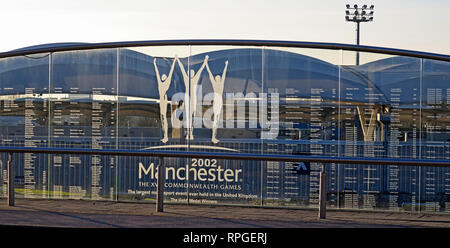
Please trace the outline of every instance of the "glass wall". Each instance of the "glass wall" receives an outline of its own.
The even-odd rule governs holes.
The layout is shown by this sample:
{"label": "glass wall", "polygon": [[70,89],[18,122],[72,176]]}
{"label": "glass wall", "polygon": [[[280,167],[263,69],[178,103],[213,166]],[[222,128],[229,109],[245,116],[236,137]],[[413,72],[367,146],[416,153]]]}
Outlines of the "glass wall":
{"label": "glass wall", "polygon": [[[158,47],[122,48],[118,51],[119,55],[118,70],[118,87],[119,91],[118,98],[119,109],[118,122],[118,145],[119,149],[170,150],[187,150],[185,139],[183,135],[184,131],[181,124],[184,117],[181,111],[177,109],[183,109],[184,94],[177,92],[185,92],[185,86],[182,73],[178,66],[187,64],[189,59],[189,50],[187,46],[169,46],[165,47]],[[156,189],[157,167],[159,163],[158,158],[138,157],[120,157],[117,171],[118,200],[144,201],[156,199]],[[165,158],[166,174],[166,183],[167,187],[165,200],[169,202],[186,202],[188,190],[183,181],[173,177],[185,178],[187,159],[181,158]]]}
{"label": "glass wall", "polygon": [[[450,116],[448,112],[450,105],[449,73],[450,64],[447,62],[440,62],[427,59],[422,59],[422,98],[421,121],[421,152],[420,156],[424,159],[449,159],[450,129],[449,121]],[[417,181],[421,184],[419,189],[421,207],[426,211],[450,211],[450,205],[449,192],[450,194],[449,182],[450,170],[446,168],[423,167],[419,169]]]}
{"label": "glass wall", "polygon": [[[9,58],[0,60],[0,95],[1,99],[0,118],[1,145],[6,146],[45,147],[49,145],[49,136],[48,129],[50,109],[49,102],[47,96],[49,89],[49,77],[50,54],[38,54],[34,55]],[[48,157],[44,155],[25,153],[27,154],[15,154],[13,160],[18,162],[15,164],[17,189],[16,193],[17,197],[39,197],[45,195],[44,191],[48,186],[47,182],[49,176]],[[2,194],[6,197],[7,167],[8,154],[2,155]]]}
{"label": "glass wall", "polygon": [[[0,132],[2,146],[93,148],[98,149],[171,150],[211,152],[306,155],[342,157],[449,159],[448,116],[450,63],[427,59],[359,52],[359,61],[355,60],[357,51],[251,46],[197,46],[136,47],[60,52],[0,59]],[[205,159],[165,158],[165,198],[167,202],[303,207],[317,207],[321,163],[304,163]],[[157,158],[114,156],[44,155],[31,154],[15,154],[16,184],[18,197],[86,199],[153,202],[156,197]],[[338,208],[408,211],[450,212],[450,169],[433,167],[327,164],[328,206]],[[1,159],[1,193],[6,197],[6,154]]]}
{"label": "glass wall", "polygon": [[[343,64],[341,72],[342,78],[341,98],[343,102],[341,106],[343,134],[341,138],[343,141],[342,156],[378,157],[397,158],[419,158],[420,128],[420,76],[421,60],[417,58],[387,55],[380,58],[380,54],[360,53],[360,64],[356,66],[356,61],[347,60],[347,64]],[[418,203],[417,195],[416,176],[418,168],[392,165],[385,166],[375,165],[341,165],[342,173],[340,206],[348,208],[379,209],[397,211],[404,209],[410,209]],[[356,52],[344,52],[344,57],[355,57]]]}
{"label": "glass wall", "polygon": [[[264,48],[263,52],[264,70],[264,91],[268,100],[264,100],[264,105],[269,105],[267,114],[276,125],[266,125],[266,132],[263,142],[263,149],[265,153],[280,154],[338,156],[338,133],[339,125],[338,112],[339,108],[338,97],[340,81],[339,66],[340,51],[332,50],[292,48]],[[318,163],[302,164],[287,162],[264,162],[264,189],[266,205],[309,206],[316,207],[319,199],[319,175],[322,165]],[[331,164],[329,178],[329,204],[336,206],[336,164]]]}

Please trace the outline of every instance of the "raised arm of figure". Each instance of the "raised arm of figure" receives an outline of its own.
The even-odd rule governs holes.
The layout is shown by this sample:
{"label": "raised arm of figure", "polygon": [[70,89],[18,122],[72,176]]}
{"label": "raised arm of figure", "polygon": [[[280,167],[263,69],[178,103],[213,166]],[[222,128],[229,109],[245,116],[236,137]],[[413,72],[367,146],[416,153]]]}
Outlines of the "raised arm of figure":
{"label": "raised arm of figure", "polygon": [[188,79],[188,75],[187,75],[183,65],[177,56],[176,59],[178,63],[184,78],[187,79]]}
{"label": "raised arm of figure", "polygon": [[215,82],[214,76],[213,75],[209,67],[208,62],[206,65],[206,68],[208,72],[210,79],[211,83],[214,84]]}
{"label": "raised arm of figure", "polygon": [[200,79],[201,74],[207,63],[207,61],[209,57],[210,56],[206,55],[205,59],[202,65],[198,71],[194,75],[191,82],[195,85],[197,84],[199,79]]}
{"label": "raised arm of figure", "polygon": [[160,80],[160,76],[158,68],[156,62],[156,58],[154,58],[154,65],[157,78],[158,82],[162,81]]}
{"label": "raised arm of figure", "polygon": [[167,81],[168,80],[170,83],[171,77],[172,77],[175,65],[175,61],[179,58],[178,57],[176,54],[173,62],[169,73]]}
{"label": "raised arm of figure", "polygon": [[205,67],[209,58],[209,57],[210,56],[206,55],[203,63],[201,67],[198,71],[196,75],[195,76],[195,77],[199,77],[201,73]]}
{"label": "raised arm of figure", "polygon": [[222,80],[223,83],[225,80],[226,75],[227,71],[228,63],[228,59],[225,63],[225,65],[221,80]]}

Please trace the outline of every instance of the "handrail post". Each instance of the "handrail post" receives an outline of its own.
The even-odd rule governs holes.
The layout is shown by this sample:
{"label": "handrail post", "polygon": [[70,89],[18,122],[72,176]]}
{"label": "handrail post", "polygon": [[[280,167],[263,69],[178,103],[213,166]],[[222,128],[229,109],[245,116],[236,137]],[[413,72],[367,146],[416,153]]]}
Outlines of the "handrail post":
{"label": "handrail post", "polygon": [[326,217],[326,212],[327,192],[326,185],[327,179],[326,181],[325,163],[322,164],[322,169],[320,173],[319,198],[319,209],[318,218],[321,219],[325,219]]}
{"label": "handrail post", "polygon": [[14,169],[12,161],[13,155],[12,157],[12,153],[9,153],[8,158],[7,164],[8,170],[8,206],[14,206],[15,204],[15,200],[14,181]]}
{"label": "handrail post", "polygon": [[156,208],[156,212],[163,212],[164,210],[164,202],[163,204],[164,198],[164,173],[164,166],[163,161],[164,163],[164,159],[161,155],[159,158],[159,163],[157,169],[157,191]]}

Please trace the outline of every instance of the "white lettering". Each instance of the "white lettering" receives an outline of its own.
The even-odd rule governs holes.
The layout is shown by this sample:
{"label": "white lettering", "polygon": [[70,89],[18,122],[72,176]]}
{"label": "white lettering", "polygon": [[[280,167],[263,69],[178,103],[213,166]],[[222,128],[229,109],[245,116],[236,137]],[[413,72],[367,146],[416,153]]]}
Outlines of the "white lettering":
{"label": "white lettering", "polygon": [[218,235],[213,235],[197,234],[193,234],[192,232],[188,235],[184,235],[183,238],[183,242],[186,243],[210,243],[210,245],[214,245],[217,239]]}
{"label": "white lettering", "polygon": [[149,175],[148,174],[150,171],[151,169],[151,175],[153,175],[154,165],[152,162],[149,167],[147,168],[149,169],[145,169],[144,165],[140,162],[139,163],[139,177],[137,178],[141,179],[142,177],[142,173],[143,171],[145,175]]}
{"label": "white lettering", "polygon": [[[232,182],[239,182],[242,174],[243,169],[225,169],[220,166],[214,167],[193,166],[189,168],[189,164],[185,166],[176,168],[176,167],[165,166],[165,180],[171,179],[174,180],[180,180],[182,181],[190,179],[194,181],[208,181],[212,182],[214,181],[231,183]],[[139,162],[138,167],[138,178],[141,179],[145,176],[147,176],[152,180],[156,178],[158,172],[153,162],[146,168],[143,163]],[[205,160],[201,160],[203,164]]]}
{"label": "white lettering", "polygon": [[267,242],[267,233],[228,233],[227,237],[227,241],[230,242],[237,243],[235,242],[252,243],[261,243],[265,245]]}

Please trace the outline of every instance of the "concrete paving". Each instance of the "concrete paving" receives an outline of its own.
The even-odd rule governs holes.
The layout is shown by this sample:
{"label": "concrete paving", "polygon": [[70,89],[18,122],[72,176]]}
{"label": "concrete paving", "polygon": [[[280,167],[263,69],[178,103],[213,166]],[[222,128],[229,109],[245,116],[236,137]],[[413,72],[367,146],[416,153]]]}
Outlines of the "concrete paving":
{"label": "concrete paving", "polygon": [[418,213],[351,211],[331,210],[327,211],[327,218],[323,220],[317,220],[317,210],[280,209],[268,208],[223,206],[189,205],[166,204],[164,213],[156,213],[155,204],[143,203],[133,203],[73,200],[16,199],[15,206],[11,207],[7,206],[6,199],[0,199],[0,226],[7,227],[65,227],[88,228],[219,228],[395,228],[418,227],[450,228],[450,214],[428,214]]}

